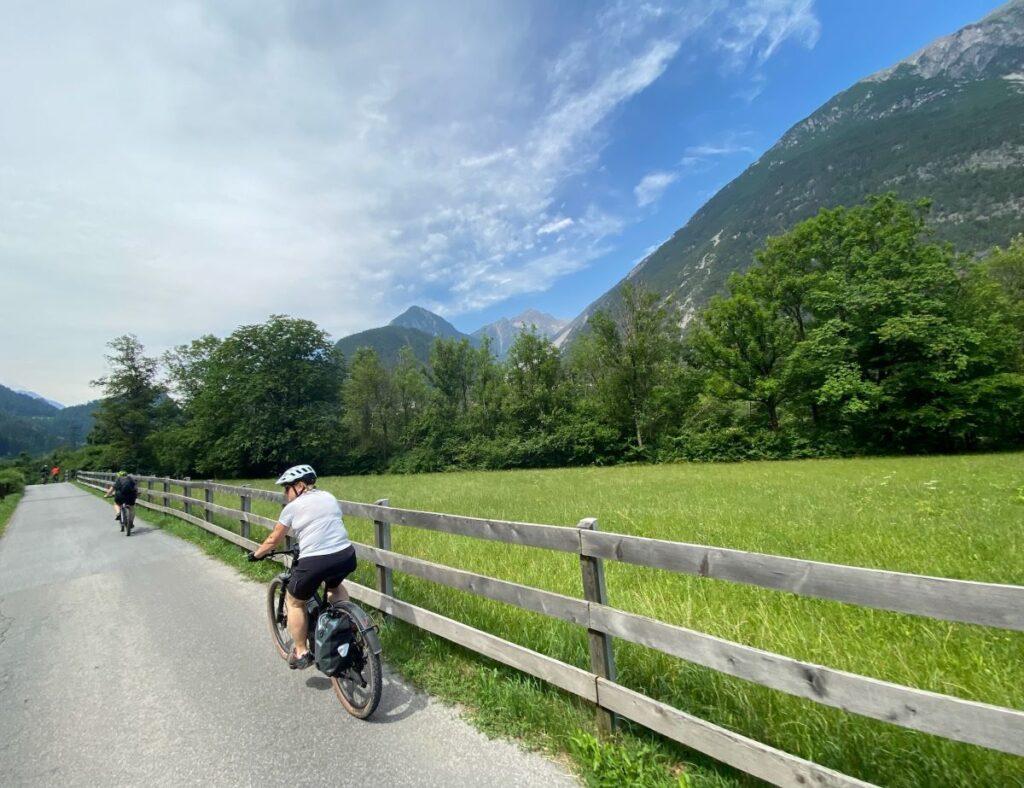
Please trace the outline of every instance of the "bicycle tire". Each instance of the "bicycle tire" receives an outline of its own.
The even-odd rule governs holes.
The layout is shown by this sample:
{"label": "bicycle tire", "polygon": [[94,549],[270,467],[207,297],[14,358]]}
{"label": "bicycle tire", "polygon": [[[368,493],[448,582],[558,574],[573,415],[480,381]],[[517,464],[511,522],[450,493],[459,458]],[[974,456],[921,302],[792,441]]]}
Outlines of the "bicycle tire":
{"label": "bicycle tire", "polygon": [[130,506],[123,506],[122,509],[125,526],[125,533],[126,537],[130,536],[134,522],[134,512],[133,507],[129,505]]}
{"label": "bicycle tire", "polygon": [[284,598],[286,590],[285,584],[281,578],[277,577],[269,584],[267,602],[268,622],[275,648],[281,658],[287,660],[294,647],[293,641],[287,629],[287,608]]}
{"label": "bicycle tire", "polygon": [[362,633],[358,628],[352,615],[345,607],[354,603],[341,603],[336,606],[347,616],[352,624],[359,653],[359,660],[337,677],[332,677],[331,683],[336,695],[343,706],[349,714],[359,719],[366,719],[371,716],[379,704],[382,693],[382,672],[380,656],[369,649]]}

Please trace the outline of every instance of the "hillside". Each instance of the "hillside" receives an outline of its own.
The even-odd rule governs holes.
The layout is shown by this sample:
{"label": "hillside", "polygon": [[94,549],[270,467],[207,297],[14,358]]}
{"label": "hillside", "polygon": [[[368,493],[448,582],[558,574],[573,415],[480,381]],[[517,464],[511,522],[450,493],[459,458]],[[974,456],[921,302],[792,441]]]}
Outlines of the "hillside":
{"label": "hillside", "polygon": [[59,410],[43,399],[13,390],[0,384],[0,413],[5,413],[13,416],[30,417],[46,417],[55,415]]}
{"label": "hillside", "polygon": [[713,294],[722,290],[730,272],[746,270],[766,238],[781,233],[826,207],[857,204],[868,194],[892,191],[904,199],[932,197],[931,226],[939,239],[951,242],[958,250],[977,253],[1006,242],[1024,227],[1024,0],[1014,0],[979,22],[937,41],[902,62],[858,82],[790,129],[774,146],[712,198],[680,230],[634,268],[625,279],[583,311],[557,339],[558,345],[568,342],[597,308],[613,308],[618,290],[627,279],[676,299],[684,326]]}
{"label": "hillside", "polygon": [[409,346],[417,359],[425,364],[429,359],[430,349],[435,337],[418,329],[392,325],[367,330],[345,337],[336,342],[336,346],[349,361],[360,347],[369,347],[375,350],[385,365],[392,366],[397,362],[400,350],[404,346]]}
{"label": "hillside", "polygon": [[93,413],[98,405],[97,401],[60,410],[42,399],[16,392],[0,384],[0,458],[14,457],[22,452],[32,455],[47,452],[62,446],[81,446],[92,427]]}

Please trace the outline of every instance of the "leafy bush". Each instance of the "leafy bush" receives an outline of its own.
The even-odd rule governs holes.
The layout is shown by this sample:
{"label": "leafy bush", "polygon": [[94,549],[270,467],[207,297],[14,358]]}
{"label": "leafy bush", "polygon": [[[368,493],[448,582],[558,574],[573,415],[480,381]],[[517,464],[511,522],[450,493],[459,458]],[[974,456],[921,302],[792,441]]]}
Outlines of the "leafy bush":
{"label": "leafy bush", "polygon": [[17,494],[23,491],[26,483],[24,474],[18,470],[11,468],[0,471],[0,499],[4,498],[8,495]]}

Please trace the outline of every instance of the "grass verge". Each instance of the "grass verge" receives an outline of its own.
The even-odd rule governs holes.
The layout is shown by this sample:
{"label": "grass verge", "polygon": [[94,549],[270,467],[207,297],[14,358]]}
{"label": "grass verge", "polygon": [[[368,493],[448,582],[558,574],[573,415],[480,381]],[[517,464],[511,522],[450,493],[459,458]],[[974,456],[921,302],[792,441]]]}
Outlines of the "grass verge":
{"label": "grass verge", "polygon": [[0,537],[2,537],[6,527],[16,508],[23,494],[18,493],[8,495],[0,500]]}

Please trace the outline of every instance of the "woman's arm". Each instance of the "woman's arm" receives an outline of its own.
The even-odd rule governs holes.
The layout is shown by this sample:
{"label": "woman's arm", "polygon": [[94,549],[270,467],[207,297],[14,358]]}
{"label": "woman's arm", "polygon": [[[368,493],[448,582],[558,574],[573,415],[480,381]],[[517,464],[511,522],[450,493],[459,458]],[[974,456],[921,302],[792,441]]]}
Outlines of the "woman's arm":
{"label": "woman's arm", "polygon": [[287,527],[278,521],[271,532],[259,547],[253,553],[253,559],[261,559],[275,547],[285,535]]}

